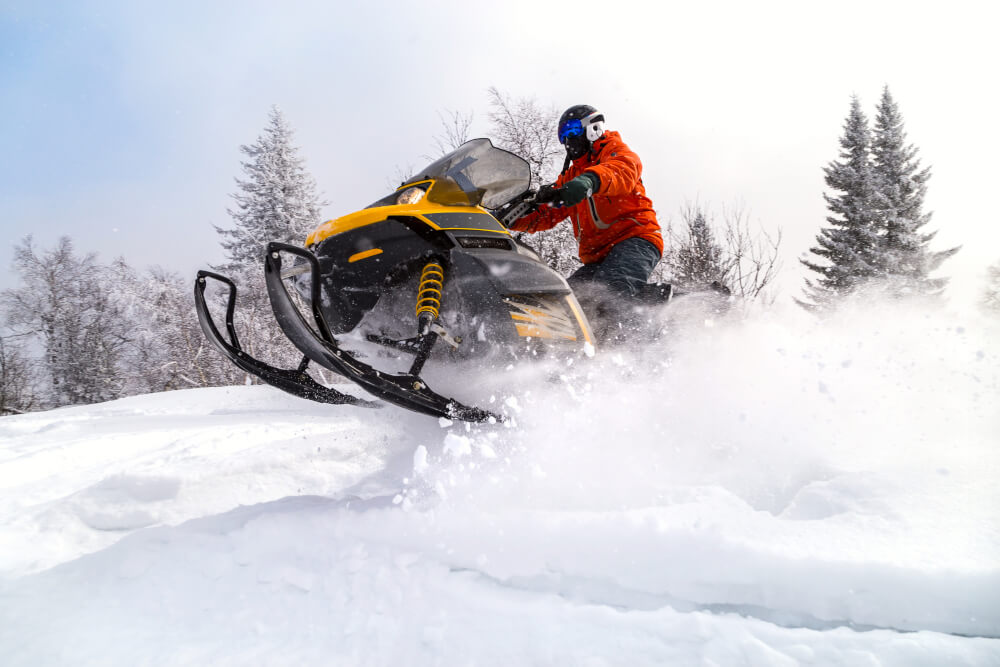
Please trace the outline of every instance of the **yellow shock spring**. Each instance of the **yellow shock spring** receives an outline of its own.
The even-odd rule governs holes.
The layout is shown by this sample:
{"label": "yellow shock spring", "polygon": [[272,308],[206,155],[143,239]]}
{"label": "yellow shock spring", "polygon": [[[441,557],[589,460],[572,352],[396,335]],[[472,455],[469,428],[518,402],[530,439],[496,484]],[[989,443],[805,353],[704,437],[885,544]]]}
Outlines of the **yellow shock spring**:
{"label": "yellow shock spring", "polygon": [[443,268],[438,262],[430,262],[424,268],[421,275],[418,291],[418,297],[416,305],[416,315],[419,320],[422,313],[429,313],[432,321],[438,317],[441,304],[444,274]]}

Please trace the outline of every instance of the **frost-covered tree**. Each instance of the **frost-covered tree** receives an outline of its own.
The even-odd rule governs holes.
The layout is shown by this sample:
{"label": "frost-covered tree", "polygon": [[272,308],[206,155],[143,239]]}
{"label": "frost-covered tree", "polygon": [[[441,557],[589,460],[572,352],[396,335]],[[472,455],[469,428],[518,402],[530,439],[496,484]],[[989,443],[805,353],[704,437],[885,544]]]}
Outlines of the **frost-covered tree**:
{"label": "frost-covered tree", "polygon": [[29,236],[15,249],[14,268],[21,278],[22,287],[4,291],[0,297],[5,311],[7,324],[16,334],[34,339],[44,354],[41,365],[47,388],[44,401],[51,406],[94,403],[119,397],[124,391],[120,370],[122,355],[131,338],[131,327],[115,300],[105,267],[98,264],[94,255],[77,256],[69,237],[60,238],[54,250],[39,253]]}
{"label": "frost-covered tree", "polygon": [[223,268],[229,271],[260,266],[267,242],[274,241],[301,244],[312,230],[321,222],[320,201],[317,194],[315,181],[305,168],[303,159],[298,156],[298,148],[293,145],[293,132],[278,107],[271,107],[268,125],[255,143],[239,147],[248,159],[241,163],[246,176],[245,180],[237,179],[238,191],[232,195],[237,206],[228,210],[234,224],[232,229],[215,228],[222,237],[221,244],[226,252],[228,263]]}
{"label": "frost-covered tree", "polygon": [[758,298],[775,278],[779,269],[780,230],[773,235],[762,230],[752,231],[749,221],[749,216],[742,205],[723,210],[722,222],[718,223],[713,214],[698,204],[685,206],[681,212],[681,225],[667,224],[663,259],[656,268],[651,278],[655,282],[670,282],[681,289],[702,290],[717,281],[734,295],[747,299]]}
{"label": "frost-covered tree", "polygon": [[[565,157],[565,150],[558,141],[557,132],[559,113],[554,107],[544,108],[533,98],[514,99],[492,87],[488,91],[490,107],[489,117],[494,144],[523,158],[528,162],[531,170],[531,186],[535,187],[552,182],[556,179]],[[570,224],[561,224],[549,230],[532,235],[520,234],[518,238],[533,247],[547,264],[563,275],[568,275],[581,265],[577,257],[577,243]]]}
{"label": "frost-covered tree", "polygon": [[34,409],[37,404],[32,360],[25,354],[20,343],[13,337],[0,337],[0,415],[24,413]]}
{"label": "frost-covered tree", "polygon": [[488,115],[494,144],[523,158],[530,164],[533,188],[553,181],[561,167],[565,152],[557,137],[557,128],[559,113],[554,107],[544,108],[533,98],[514,99],[491,86],[488,90],[490,110]]}
{"label": "frost-covered tree", "polygon": [[982,305],[988,311],[1000,315],[1000,260],[997,263],[987,268],[987,283],[982,296]]}
{"label": "frost-covered tree", "polygon": [[826,219],[830,226],[822,229],[810,251],[818,260],[801,259],[802,264],[819,275],[815,282],[806,279],[806,300],[798,303],[808,308],[830,306],[839,298],[882,273],[880,259],[879,218],[875,209],[876,179],[871,156],[871,134],[867,118],[861,109],[859,99],[855,95],[851,101],[850,110],[844,125],[844,133],[840,140],[840,159],[832,162],[824,168],[825,182],[835,193],[824,195],[830,215]]}
{"label": "frost-covered tree", "polygon": [[880,271],[889,281],[890,292],[895,296],[939,294],[948,280],[943,278],[930,278],[929,274],[938,268],[944,260],[956,253],[959,247],[933,252],[928,247],[935,234],[921,232],[930,219],[932,214],[923,212],[923,204],[931,168],[921,168],[917,149],[906,141],[903,119],[888,87],[885,87],[877,109],[872,146],[872,154],[876,188],[873,204],[880,233],[878,262]]}
{"label": "frost-covered tree", "polygon": [[202,332],[195,313],[190,281],[172,272],[156,267],[144,272],[136,271],[120,258],[110,268],[117,287],[115,295],[128,320],[132,323],[132,340],[126,352],[125,378],[128,394],[155,392],[176,389],[236,384],[244,378],[240,371],[212,348]]}

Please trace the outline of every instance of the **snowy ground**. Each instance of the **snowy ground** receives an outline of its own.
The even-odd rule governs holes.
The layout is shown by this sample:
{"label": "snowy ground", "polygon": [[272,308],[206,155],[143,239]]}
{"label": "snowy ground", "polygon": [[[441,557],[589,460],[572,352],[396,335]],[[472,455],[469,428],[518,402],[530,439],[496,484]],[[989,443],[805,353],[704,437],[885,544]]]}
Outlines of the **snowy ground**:
{"label": "snowy ground", "polygon": [[0,419],[0,662],[4,665],[320,664],[331,665],[1000,665],[1000,329],[973,316],[904,314],[880,309],[819,327],[803,314],[767,314],[708,327],[695,324],[640,356],[611,351],[584,365],[541,373],[505,400],[515,426],[448,424],[392,408],[377,411],[312,404],[261,386],[177,392]]}

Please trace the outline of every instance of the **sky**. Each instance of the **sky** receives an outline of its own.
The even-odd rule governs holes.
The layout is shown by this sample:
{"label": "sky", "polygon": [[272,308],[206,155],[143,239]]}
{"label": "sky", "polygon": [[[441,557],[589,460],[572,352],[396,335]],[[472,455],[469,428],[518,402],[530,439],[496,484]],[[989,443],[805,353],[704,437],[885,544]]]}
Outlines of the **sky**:
{"label": "sky", "polygon": [[592,2],[295,2],[43,2],[0,1],[0,289],[18,284],[9,268],[13,246],[29,233],[45,248],[64,235],[108,261],[121,255],[140,268],[156,265],[187,274],[223,258],[213,225],[226,226],[242,156],[238,147],[255,142],[273,104],[281,108],[325,200],[324,217],[333,219],[380,198],[400,168],[421,166],[441,131],[441,115],[454,111],[474,114],[473,135],[488,135],[488,87],[559,110],[583,102],[598,107],[642,159],[647,189],[663,223],[678,219],[682,206],[696,201],[717,214],[742,206],[754,225],[782,235],[781,297],[798,296],[806,273],[799,263],[825,222],[823,166],[838,157],[838,141],[852,96],[857,94],[870,118],[885,84],[898,102],[909,139],[932,174],[926,201],[935,250],[964,246],[936,275],[951,277],[950,298],[963,300],[982,288],[986,266],[1000,261],[1000,222],[993,206],[994,155],[1000,154],[1000,93],[993,68],[1000,59],[993,33],[997,10],[990,3],[952,2],[944,9],[903,2]]}

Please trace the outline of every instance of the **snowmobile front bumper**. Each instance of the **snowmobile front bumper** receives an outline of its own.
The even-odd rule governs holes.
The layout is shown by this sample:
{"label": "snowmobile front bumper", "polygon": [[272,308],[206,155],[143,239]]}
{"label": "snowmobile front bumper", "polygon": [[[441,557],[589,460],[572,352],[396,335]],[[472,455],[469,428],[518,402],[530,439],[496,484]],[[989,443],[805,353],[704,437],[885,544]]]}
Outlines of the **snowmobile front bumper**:
{"label": "snowmobile front bumper", "polygon": [[[265,279],[270,300],[278,324],[287,337],[309,359],[352,380],[377,397],[410,410],[433,416],[472,422],[504,422],[504,416],[479,408],[465,405],[453,399],[442,396],[431,390],[420,376],[414,373],[387,374],[359,361],[348,352],[339,347],[319,307],[321,296],[319,262],[313,253],[301,247],[274,242],[268,245],[265,266]],[[315,330],[309,326],[292,300],[281,277],[282,253],[287,253],[308,261],[310,269],[310,303]]]}
{"label": "snowmobile front bumper", "polygon": [[[327,404],[348,404],[363,407],[382,407],[377,403],[361,399],[321,385],[305,373],[306,359],[296,370],[276,368],[247,354],[240,345],[234,325],[234,317],[236,298],[236,286],[229,278],[209,271],[198,271],[194,292],[197,315],[202,329],[208,341],[239,368],[259,378],[268,384],[299,397]],[[209,278],[227,285],[229,291],[226,312],[226,327],[229,337],[228,341],[223,337],[208,310],[205,293]]]}

